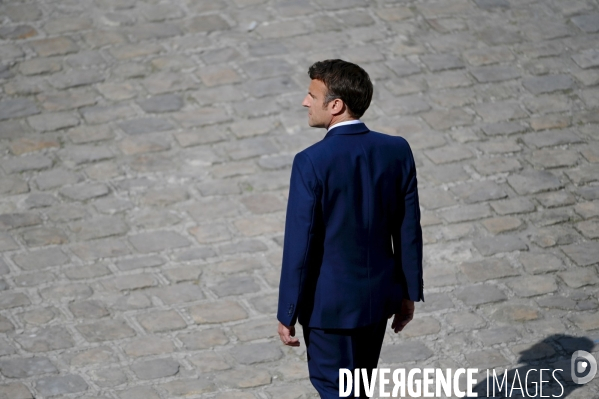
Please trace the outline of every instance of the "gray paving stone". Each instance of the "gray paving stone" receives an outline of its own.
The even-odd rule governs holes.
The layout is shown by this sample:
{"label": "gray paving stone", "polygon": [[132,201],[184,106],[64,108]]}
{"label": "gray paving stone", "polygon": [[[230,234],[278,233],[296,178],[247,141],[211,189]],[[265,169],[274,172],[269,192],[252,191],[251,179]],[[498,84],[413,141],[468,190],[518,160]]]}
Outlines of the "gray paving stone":
{"label": "gray paving stone", "polygon": [[148,113],[159,113],[177,111],[183,107],[184,103],[183,99],[180,95],[172,94],[162,94],[164,95],[159,95],[140,100],[137,102],[144,111]]}
{"label": "gray paving stone", "polygon": [[87,324],[81,324],[76,326],[76,328],[88,342],[100,342],[121,339],[131,337],[136,335],[135,331],[123,321],[117,320],[106,320]]}
{"label": "gray paving stone", "polygon": [[175,360],[166,358],[168,359],[158,359],[139,362],[132,365],[131,368],[134,374],[139,378],[143,380],[158,379],[156,378],[168,377],[176,374],[179,372],[180,364]]}
{"label": "gray paving stone", "polygon": [[51,158],[41,155],[28,155],[30,156],[17,157],[7,160],[2,163],[2,167],[6,172],[10,174],[15,173],[19,173],[38,170],[48,169],[54,164]]}
{"label": "gray paving stone", "polygon": [[190,241],[184,237],[175,232],[169,231],[157,231],[153,232],[143,233],[129,237],[129,240],[136,250],[143,253],[159,252],[171,248],[178,248],[185,247],[190,245]]}
{"label": "gray paving stone", "polygon": [[451,223],[464,222],[478,219],[486,217],[493,215],[492,214],[488,205],[484,204],[477,204],[473,205],[460,206],[455,208],[448,209],[438,213],[444,219]]}
{"label": "gray paving stone", "polygon": [[596,272],[591,268],[586,268],[582,269],[570,270],[558,273],[557,274],[566,284],[569,287],[576,289],[580,288],[584,286],[597,284],[599,282],[599,278]]}
{"label": "gray paving stone", "polygon": [[593,68],[599,66],[599,51],[593,49],[589,49],[572,56],[572,58],[582,69]]}
{"label": "gray paving stone", "polygon": [[117,290],[121,291],[134,290],[151,287],[157,285],[154,275],[147,273],[141,273],[137,274],[133,274],[122,276],[115,278],[104,280],[101,284],[108,290]]}
{"label": "gray paving stone", "polygon": [[0,386],[0,397],[8,399],[33,399],[32,393],[30,391],[23,383],[13,382]]}
{"label": "gray paving stone", "polygon": [[47,113],[31,116],[27,119],[30,126],[39,132],[52,131],[77,126],[80,122],[76,116],[68,112],[60,112],[58,113]]}
{"label": "gray paving stone", "polygon": [[583,242],[578,244],[574,244],[568,245],[561,247],[565,254],[571,259],[579,266],[589,266],[594,264],[598,262],[599,258],[599,243],[592,241],[587,242]]}
{"label": "gray paving stone", "polygon": [[518,305],[520,304],[510,305],[506,304],[497,309],[492,315],[493,319],[504,323],[525,322],[539,319],[540,314],[537,308],[526,305]]}
{"label": "gray paving stone", "polygon": [[523,253],[519,255],[519,260],[522,264],[527,272],[533,274],[539,274],[562,270],[564,267],[563,261],[556,256],[548,253]]}
{"label": "gray paving stone", "polygon": [[473,282],[480,282],[518,275],[520,273],[505,259],[493,258],[489,258],[481,261],[462,263],[461,268],[462,272],[466,275],[467,278]]}
{"label": "gray paving stone", "polygon": [[139,386],[135,387],[122,391],[117,392],[119,399],[160,399],[157,393],[153,388],[144,386]]}
{"label": "gray paving stone", "polygon": [[478,159],[471,164],[476,170],[479,173],[486,176],[498,174],[498,173],[513,172],[522,169],[522,165],[517,159],[511,158],[502,158],[497,157],[493,158]]}
{"label": "gray paving stone", "polygon": [[242,344],[237,346],[234,350],[230,351],[231,356],[239,363],[247,365],[258,363],[275,361],[281,358],[283,354],[277,345],[272,342],[270,343]]}
{"label": "gray paving stone", "polygon": [[176,380],[161,385],[161,388],[165,390],[170,395],[179,397],[214,392],[216,389],[216,385],[211,381],[202,377],[203,378],[188,380]]}
{"label": "gray paving stone", "polygon": [[579,143],[583,141],[573,130],[552,130],[548,131],[535,133],[530,133],[524,136],[524,141],[529,145],[539,148],[562,145]]}
{"label": "gray paving stone", "polygon": [[7,233],[0,233],[0,252],[18,249],[19,245],[11,235]]}
{"label": "gray paving stone", "polygon": [[509,101],[505,101],[503,102],[487,103],[477,104],[474,108],[478,114],[482,117],[485,122],[494,123],[508,120],[524,118],[528,116],[526,112],[522,110],[519,104]]}
{"label": "gray paving stone", "polygon": [[495,351],[486,350],[482,350],[467,354],[466,359],[471,367],[476,367],[481,370],[488,369],[492,369],[496,367],[508,364],[509,362],[502,354]]}
{"label": "gray paving stone", "polygon": [[472,123],[473,116],[458,108],[445,111],[440,111],[436,110],[423,114],[422,116],[427,123],[434,129],[439,130],[444,130],[455,127],[469,125]]}
{"label": "gray paving stone", "polygon": [[513,342],[521,337],[520,333],[515,328],[511,327],[497,327],[487,330],[479,331],[477,337],[482,341],[484,345],[489,346],[498,344],[506,342]]}
{"label": "gray paving stone", "polygon": [[576,16],[571,19],[573,23],[577,26],[583,31],[587,33],[594,33],[599,32],[599,14],[595,13],[593,14],[589,14]]}
{"label": "gray paving stone", "polygon": [[487,10],[493,9],[496,8],[501,8],[506,9],[510,8],[510,3],[506,0],[475,0],[476,4],[481,8]]}
{"label": "gray paving stone", "polygon": [[509,282],[508,285],[515,293],[517,295],[521,297],[529,297],[555,292],[558,288],[554,277],[550,275],[546,275],[542,276],[521,276]]}
{"label": "gray paving stone", "polygon": [[104,317],[110,315],[110,313],[103,304],[99,301],[93,300],[88,301],[84,301],[76,302],[69,304],[69,309],[73,314],[76,318],[93,319]]}
{"label": "gray paving stone", "polygon": [[45,352],[73,347],[75,343],[68,330],[63,327],[57,326],[39,329],[34,333],[25,333],[15,337],[15,339],[21,346],[25,350],[29,352]]}
{"label": "gray paving stone", "polygon": [[456,331],[460,331],[476,329],[483,327],[485,325],[485,321],[479,316],[474,313],[468,312],[455,312],[453,313],[449,313],[446,317],[447,321]]}
{"label": "gray paving stone", "polygon": [[39,113],[40,111],[36,104],[32,101],[26,98],[13,98],[11,99],[7,99],[0,101],[0,120],[12,118],[16,118],[26,116],[34,115]]}
{"label": "gray paving stone", "polygon": [[191,350],[207,349],[227,344],[229,340],[220,327],[214,329],[210,329],[184,333],[180,333],[177,337],[183,344],[186,349]]}
{"label": "gray paving stone", "polygon": [[499,123],[488,124],[483,126],[482,129],[486,135],[492,136],[503,135],[510,135],[527,131],[527,127],[519,122],[497,122]]}
{"label": "gray paving stone", "polygon": [[528,247],[520,238],[513,236],[499,236],[495,237],[483,238],[474,241],[473,244],[483,256],[490,256],[499,253],[517,251],[524,251],[528,249]]}
{"label": "gray paving stone", "polygon": [[98,218],[89,219],[82,221],[78,221],[72,222],[69,226],[70,230],[75,234],[76,239],[85,241],[93,239],[109,237],[115,235],[123,235],[128,231],[128,227],[121,219],[114,217],[96,217]]}
{"label": "gray paving stone", "polygon": [[29,186],[27,182],[17,177],[8,177],[4,178],[0,178],[0,194],[5,195],[13,195],[27,193],[29,190]]}
{"label": "gray paving stone", "polygon": [[71,90],[56,92],[46,91],[39,94],[36,97],[40,104],[45,110],[52,111],[60,111],[72,109],[84,106],[92,105],[96,103],[96,93],[88,88],[76,88]]}
{"label": "gray paving stone", "polygon": [[107,195],[111,191],[105,184],[99,183],[94,183],[88,184],[84,183],[81,184],[65,187],[59,190],[60,194],[70,199],[77,201],[85,201],[90,199],[99,197]]}
{"label": "gray paving stone", "polygon": [[100,264],[96,264],[91,266],[78,266],[70,268],[64,269],[64,272],[67,277],[72,280],[78,280],[104,276],[111,273],[109,269],[104,265]]}
{"label": "gray paving stone", "polygon": [[519,69],[515,67],[507,66],[481,66],[470,69],[470,73],[474,76],[477,81],[481,83],[492,83],[510,80],[519,78],[521,75]]}
{"label": "gray paving stone", "polygon": [[46,308],[38,309],[22,313],[22,318],[24,322],[33,325],[42,325],[47,323],[55,319],[57,315],[57,311],[51,307]]}
{"label": "gray paving stone", "polygon": [[151,336],[144,337],[141,337],[126,344],[123,349],[128,356],[136,358],[146,356],[166,354],[173,353],[176,349],[176,348],[170,339],[166,338]]}
{"label": "gray paving stone", "polygon": [[215,285],[211,286],[210,288],[218,297],[222,297],[234,295],[238,295],[242,294],[255,292],[259,291],[259,287],[253,277],[247,276],[235,276],[224,280]]}
{"label": "gray paving stone", "polygon": [[54,196],[50,194],[42,193],[34,193],[27,197],[24,203],[29,209],[38,208],[48,207],[54,205],[60,201]]}
{"label": "gray paving stone", "polygon": [[17,228],[32,226],[40,224],[42,221],[37,213],[11,213],[7,214],[0,214],[0,230],[7,230]]}
{"label": "gray paving stone", "polygon": [[467,305],[472,306],[476,306],[488,303],[492,303],[502,301],[507,299],[507,296],[500,289],[495,286],[487,284],[485,284],[467,287],[460,290],[455,296]]}
{"label": "gray paving stone", "polygon": [[228,321],[240,320],[247,318],[247,314],[241,306],[235,302],[229,301],[219,301],[221,302],[216,302],[197,305],[189,308],[189,312],[194,321],[198,324],[215,323],[220,323]]}
{"label": "gray paving stone", "polygon": [[574,82],[571,76],[562,74],[560,75],[549,75],[538,77],[531,77],[523,78],[522,81],[523,86],[533,94],[536,95],[547,93],[552,93],[558,91],[562,91],[572,89],[574,88]]}
{"label": "gray paving stone", "polygon": [[396,58],[386,62],[386,65],[399,77],[403,77],[415,74],[421,71],[420,67],[402,58]]}
{"label": "gray paving stone", "polygon": [[75,244],[70,248],[78,257],[84,260],[93,260],[106,257],[117,257],[131,254],[130,250],[122,240],[110,238],[106,239],[101,239],[83,243]]}
{"label": "gray paving stone", "polygon": [[55,275],[49,272],[39,272],[31,274],[25,274],[18,276],[14,279],[15,285],[22,287],[29,287],[41,284],[50,282],[55,280]]}
{"label": "gray paving stone", "polygon": [[503,189],[497,184],[491,181],[480,182],[463,184],[452,187],[451,191],[457,196],[461,198],[464,202],[468,204],[505,198],[507,195]]}
{"label": "gray paving stone", "polygon": [[93,290],[89,286],[82,284],[64,284],[62,285],[54,285],[44,288],[40,290],[40,294],[45,300],[60,301],[65,301],[75,299],[84,299],[89,297],[93,294]]}
{"label": "gray paving stone", "polygon": [[68,239],[66,235],[62,230],[55,228],[46,228],[42,227],[40,228],[35,228],[29,229],[23,232],[21,236],[26,246],[31,247],[53,245],[59,245],[68,243]]}
{"label": "gray paving stone", "polygon": [[453,195],[449,192],[445,190],[441,189],[423,189],[419,191],[419,196],[420,204],[426,208],[431,210],[451,206],[457,203]]}
{"label": "gray paving stone", "polygon": [[553,190],[561,188],[563,186],[558,177],[547,171],[527,171],[529,172],[524,172],[518,175],[513,175],[508,177],[508,182],[518,194],[523,195],[533,194],[545,191]]}
{"label": "gray paving stone", "polygon": [[0,29],[0,38],[7,40],[15,40],[24,39],[37,36],[38,32],[30,25],[17,25],[15,26],[10,26],[4,27]]}
{"label": "gray paving stone", "polygon": [[91,373],[91,377],[93,382],[97,385],[101,387],[113,387],[121,385],[128,382],[128,378],[124,371],[120,369],[110,368],[109,369],[97,370]]}
{"label": "gray paving stone", "polygon": [[164,304],[171,305],[182,303],[191,302],[203,299],[204,295],[201,288],[197,284],[184,283],[147,290],[147,294],[150,296],[154,295],[159,298]]}
{"label": "gray paving stone", "polygon": [[495,235],[505,232],[519,229],[523,224],[521,220],[517,218],[509,216],[504,217],[499,217],[487,219],[481,222],[486,229],[491,233]]}
{"label": "gray paving stone", "polygon": [[582,315],[578,314],[571,316],[570,319],[573,322],[581,329],[585,331],[592,330],[596,330],[599,325],[599,320],[597,317],[597,312],[592,314],[586,314]]}
{"label": "gray paving stone", "polygon": [[550,296],[548,297],[544,297],[537,300],[537,302],[541,307],[553,309],[574,310],[576,309],[576,302],[572,299],[560,296]]}
{"label": "gray paving stone", "polygon": [[88,389],[88,385],[79,375],[68,375],[64,376],[47,377],[37,380],[35,385],[37,390],[43,395],[49,397],[65,394],[82,392]]}
{"label": "gray paving stone", "polygon": [[585,202],[577,204],[574,209],[579,215],[586,219],[589,218],[599,216],[599,201],[593,201],[591,202]]}
{"label": "gray paving stone", "polygon": [[104,81],[105,78],[103,73],[93,70],[70,70],[72,71],[55,74],[55,75],[51,81],[52,86],[60,90],[89,85]]}
{"label": "gray paving stone", "polygon": [[549,226],[565,222],[574,219],[574,215],[571,209],[567,208],[558,208],[554,209],[544,210],[532,215],[531,220],[535,225],[543,227],[545,226]]}
{"label": "gray paving stone", "polygon": [[121,270],[126,271],[142,268],[149,267],[155,267],[163,265],[166,261],[162,258],[158,256],[143,256],[145,257],[140,257],[128,259],[120,260],[116,262],[116,266]]}
{"label": "gray paving stone", "polygon": [[65,161],[75,163],[73,164],[78,165],[110,159],[116,157],[108,147],[96,145],[98,146],[89,146],[81,145],[79,146],[72,146],[64,147],[59,153],[60,155]]}
{"label": "gray paving stone", "polygon": [[8,378],[23,378],[32,377],[37,375],[58,373],[58,370],[50,360],[44,357],[30,357],[28,358],[17,358],[1,360],[0,363],[0,373]]}
{"label": "gray paving stone", "polygon": [[505,29],[501,27],[490,27],[480,31],[479,35],[484,42],[491,46],[506,44],[513,44],[518,43],[523,41],[519,33],[513,29]]}
{"label": "gray paving stone", "polygon": [[187,327],[186,323],[180,315],[175,310],[171,310],[169,311],[163,311],[148,313],[138,317],[139,322],[144,328],[150,332],[162,332],[183,329]]}
{"label": "gray paving stone", "polygon": [[451,69],[456,69],[463,68],[464,64],[461,59],[457,56],[453,54],[432,54],[419,57],[421,60],[427,67],[431,72],[434,72]]}
{"label": "gray paving stone", "polygon": [[436,164],[441,164],[455,162],[471,158],[474,156],[471,151],[466,148],[456,146],[452,147],[445,146],[437,149],[429,150],[425,152],[428,157]]}
{"label": "gray paving stone", "polygon": [[175,127],[173,123],[166,119],[158,118],[143,118],[139,119],[130,120],[119,123],[119,127],[126,133],[132,135],[146,134],[149,133],[165,131],[174,129]]}
{"label": "gray paving stone", "polygon": [[423,343],[419,341],[411,341],[413,342],[400,344],[384,346],[381,352],[381,359],[383,364],[392,364],[403,363],[407,361],[422,361],[427,359],[433,355],[433,352]]}
{"label": "gray paving stone", "polygon": [[60,266],[69,263],[70,259],[60,248],[50,248],[48,249],[42,249],[37,251],[16,255],[12,258],[16,265],[25,270],[37,270],[49,267]]}
{"label": "gray paving stone", "polygon": [[26,306],[31,304],[30,300],[26,294],[19,292],[11,292],[9,291],[7,292],[0,293],[0,309],[10,309],[12,308]]}
{"label": "gray paving stone", "polygon": [[230,243],[222,245],[219,248],[220,253],[229,255],[233,254],[246,253],[262,252],[267,250],[267,246],[259,240],[253,239],[247,239],[234,243]]}

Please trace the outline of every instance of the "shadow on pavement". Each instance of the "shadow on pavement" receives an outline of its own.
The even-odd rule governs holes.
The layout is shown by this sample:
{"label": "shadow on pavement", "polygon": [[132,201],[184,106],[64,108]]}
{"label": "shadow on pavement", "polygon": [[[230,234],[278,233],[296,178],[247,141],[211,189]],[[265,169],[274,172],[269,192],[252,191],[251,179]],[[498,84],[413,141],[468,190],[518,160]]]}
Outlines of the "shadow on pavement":
{"label": "shadow on pavement", "polygon": [[[535,344],[522,352],[518,361],[524,365],[493,376],[493,371],[489,369],[489,376],[474,387],[473,391],[478,393],[478,398],[539,398],[543,397],[560,398],[567,398],[575,391],[586,386],[574,383],[571,374],[571,359],[574,352],[581,350],[591,353],[595,345],[593,341],[585,337],[576,337],[568,335],[555,334]],[[583,377],[590,370],[587,365],[586,371],[576,376]],[[585,360],[581,359],[584,365]]]}

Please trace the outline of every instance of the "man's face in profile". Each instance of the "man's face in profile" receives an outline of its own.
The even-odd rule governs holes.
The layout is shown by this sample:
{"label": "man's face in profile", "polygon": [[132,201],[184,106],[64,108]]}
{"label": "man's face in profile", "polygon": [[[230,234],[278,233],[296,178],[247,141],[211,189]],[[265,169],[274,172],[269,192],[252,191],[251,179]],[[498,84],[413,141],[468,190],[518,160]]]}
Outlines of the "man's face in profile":
{"label": "man's face in profile", "polygon": [[321,80],[313,79],[309,85],[308,92],[302,103],[303,106],[308,108],[308,122],[310,127],[327,127],[332,119],[332,115],[328,108],[328,103],[326,107],[323,104],[327,90],[326,86]]}

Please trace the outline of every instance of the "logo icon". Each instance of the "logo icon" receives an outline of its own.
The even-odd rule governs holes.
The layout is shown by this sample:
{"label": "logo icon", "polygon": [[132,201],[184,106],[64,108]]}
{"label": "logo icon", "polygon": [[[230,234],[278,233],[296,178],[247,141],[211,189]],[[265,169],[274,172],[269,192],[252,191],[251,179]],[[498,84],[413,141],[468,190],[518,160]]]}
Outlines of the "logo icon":
{"label": "logo icon", "polygon": [[580,350],[573,353],[571,359],[571,376],[573,381],[577,384],[585,384],[592,380],[595,376],[597,372],[597,362],[593,355],[583,350]]}

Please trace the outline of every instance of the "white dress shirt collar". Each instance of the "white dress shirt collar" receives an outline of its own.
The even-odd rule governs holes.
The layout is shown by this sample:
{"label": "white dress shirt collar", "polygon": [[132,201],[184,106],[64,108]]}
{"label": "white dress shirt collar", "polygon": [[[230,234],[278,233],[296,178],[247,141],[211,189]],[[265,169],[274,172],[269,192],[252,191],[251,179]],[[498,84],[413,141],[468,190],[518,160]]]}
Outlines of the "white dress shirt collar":
{"label": "white dress shirt collar", "polygon": [[362,123],[364,123],[358,119],[359,120],[351,120],[347,121],[339,122],[333,125],[328,128],[327,132],[336,127],[346,125]]}

